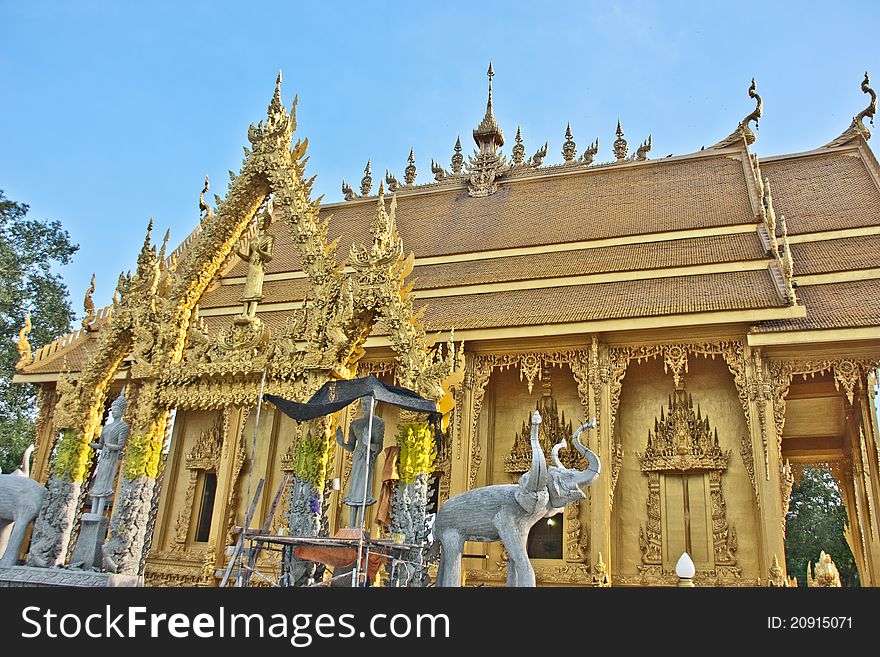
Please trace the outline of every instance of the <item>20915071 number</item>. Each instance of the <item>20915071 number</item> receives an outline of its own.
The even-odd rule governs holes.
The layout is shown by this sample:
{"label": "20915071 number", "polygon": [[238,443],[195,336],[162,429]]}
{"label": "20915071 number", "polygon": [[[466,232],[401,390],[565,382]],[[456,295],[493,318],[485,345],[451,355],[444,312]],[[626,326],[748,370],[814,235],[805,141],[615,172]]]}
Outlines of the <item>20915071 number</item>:
{"label": "20915071 number", "polygon": [[844,616],[791,616],[788,625],[789,629],[852,629],[852,617]]}

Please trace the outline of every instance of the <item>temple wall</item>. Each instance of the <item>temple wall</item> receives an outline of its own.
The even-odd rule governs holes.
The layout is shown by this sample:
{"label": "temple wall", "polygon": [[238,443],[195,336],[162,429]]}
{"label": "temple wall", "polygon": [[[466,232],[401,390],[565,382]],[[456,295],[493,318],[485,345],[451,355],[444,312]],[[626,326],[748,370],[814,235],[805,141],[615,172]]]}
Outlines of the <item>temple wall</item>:
{"label": "temple wall", "polygon": [[[675,391],[671,373],[664,374],[662,360],[654,359],[643,363],[632,362],[624,378],[614,437],[622,444],[624,453],[612,511],[613,576],[637,577],[642,558],[640,547],[640,530],[647,522],[647,475],[640,470],[637,452],[645,453],[648,431],[654,429],[654,421],[660,417],[661,408],[667,414],[669,396]],[[726,505],[727,522],[736,530],[737,540],[736,560],[745,581],[753,581],[761,575],[758,568],[759,550],[757,509],[752,485],[740,455],[741,439],[749,432],[732,378],[722,358],[706,359],[692,355],[689,359],[689,371],[684,378],[686,388],[704,418],[708,418],[712,430],[717,428],[720,447],[725,451],[730,450],[728,465],[722,476],[722,492]],[[708,530],[711,550],[711,506],[692,509],[694,525]],[[665,531],[673,532],[673,527],[682,523],[681,512],[664,508]],[[708,556],[706,544],[694,545],[694,557],[699,571]],[[680,554],[668,554],[668,546],[664,545],[663,568],[672,570]],[[699,486],[702,477],[690,475],[690,487]],[[667,498],[674,498],[676,493],[671,487],[665,493]]]}

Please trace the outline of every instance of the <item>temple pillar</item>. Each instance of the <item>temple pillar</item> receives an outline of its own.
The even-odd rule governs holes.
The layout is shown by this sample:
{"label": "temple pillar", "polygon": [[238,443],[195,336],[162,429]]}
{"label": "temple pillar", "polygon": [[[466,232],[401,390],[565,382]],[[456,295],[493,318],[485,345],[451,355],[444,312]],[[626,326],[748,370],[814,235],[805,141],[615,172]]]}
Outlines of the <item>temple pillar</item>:
{"label": "temple pillar", "polygon": [[847,420],[848,435],[852,453],[852,477],[859,531],[862,536],[862,547],[864,551],[864,568],[859,568],[862,586],[875,586],[880,584],[880,531],[877,512],[878,494],[877,484],[878,480],[876,440],[876,417],[873,411],[873,401],[868,390],[867,381],[864,377],[861,381],[861,389],[853,401]]}
{"label": "temple pillar", "polygon": [[[237,501],[237,485],[243,462],[243,451],[245,447],[242,431],[250,410],[240,406],[228,407],[224,412],[228,415],[223,424],[223,440],[217,472],[217,482],[215,502],[212,515],[210,533],[212,539],[215,564],[225,568],[228,564],[229,558],[226,554],[226,546],[233,544],[233,528],[236,524],[238,505],[231,502]],[[245,500],[245,509],[250,505],[251,500]],[[261,496],[269,495],[264,487]],[[240,517],[240,522],[244,524],[244,517]]]}
{"label": "temple pillar", "polygon": [[[745,383],[749,391],[748,398],[747,421],[751,442],[751,454],[753,459],[756,494],[756,504],[759,508],[758,521],[760,545],[758,571],[764,576],[769,573],[776,557],[785,577],[785,518],[788,508],[788,498],[791,489],[784,479],[781,447],[785,408],[784,399],[791,381],[790,372],[779,370],[774,372],[775,380],[771,377],[762,360],[760,350],[753,351],[746,345],[744,351]],[[774,404],[773,394],[782,395],[783,399]]]}
{"label": "temple pillar", "polygon": [[594,336],[590,358],[590,380],[592,393],[590,403],[591,417],[596,417],[597,429],[590,432],[588,448],[595,450],[600,459],[602,473],[589,488],[590,504],[590,566],[596,580],[596,564],[603,562],[608,573],[613,572],[612,568],[614,557],[611,538],[611,515],[613,500],[612,483],[611,479],[614,441],[612,417],[616,410],[612,408],[611,393],[611,384],[608,347],[601,343]]}

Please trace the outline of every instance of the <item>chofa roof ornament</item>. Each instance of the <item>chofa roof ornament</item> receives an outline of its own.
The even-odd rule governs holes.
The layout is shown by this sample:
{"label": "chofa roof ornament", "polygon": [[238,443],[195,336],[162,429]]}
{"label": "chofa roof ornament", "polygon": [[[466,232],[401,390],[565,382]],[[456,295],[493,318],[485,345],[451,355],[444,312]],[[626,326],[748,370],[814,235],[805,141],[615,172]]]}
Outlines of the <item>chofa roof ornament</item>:
{"label": "chofa roof ornament", "polygon": [[756,101],[756,108],[744,118],[739,124],[734,132],[724,139],[711,147],[713,149],[717,149],[726,148],[741,143],[743,139],[749,145],[753,144],[756,140],[756,136],[749,125],[751,121],[755,121],[755,128],[758,128],[759,121],[763,113],[763,100],[756,90],[756,82],[753,77],[748,91],[749,97]]}
{"label": "chofa roof ornament", "polygon": [[864,125],[863,120],[868,117],[872,126],[874,123],[873,118],[877,110],[878,102],[876,93],[870,86],[870,77],[866,70],[861,86],[862,92],[870,96],[870,100],[868,106],[854,117],[849,127],[839,136],[824,147],[828,148],[837,147],[861,136],[866,140],[871,139],[871,131]]}

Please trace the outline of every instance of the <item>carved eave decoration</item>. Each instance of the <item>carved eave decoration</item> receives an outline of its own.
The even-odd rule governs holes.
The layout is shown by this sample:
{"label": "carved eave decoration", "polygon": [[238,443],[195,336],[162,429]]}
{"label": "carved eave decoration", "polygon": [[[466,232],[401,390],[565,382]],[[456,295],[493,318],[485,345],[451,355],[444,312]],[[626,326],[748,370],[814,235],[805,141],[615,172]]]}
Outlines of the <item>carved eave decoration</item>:
{"label": "carved eave decoration", "polygon": [[853,140],[861,138],[867,141],[871,138],[871,131],[864,125],[863,120],[868,117],[872,126],[875,124],[873,118],[877,110],[878,101],[876,92],[870,87],[870,77],[866,70],[861,86],[862,92],[868,95],[870,100],[867,107],[854,117],[849,127],[839,136],[827,144],[824,148],[831,148],[841,146],[846,144]]}
{"label": "carved eave decoration", "polygon": [[761,97],[756,90],[756,83],[753,77],[748,91],[749,97],[756,101],[756,108],[741,121],[733,132],[723,140],[710,147],[712,149],[721,149],[744,144],[747,146],[753,144],[756,140],[756,136],[749,124],[751,121],[755,121],[755,128],[758,129],[758,124],[763,112],[763,102]]}

